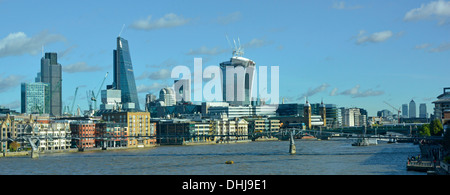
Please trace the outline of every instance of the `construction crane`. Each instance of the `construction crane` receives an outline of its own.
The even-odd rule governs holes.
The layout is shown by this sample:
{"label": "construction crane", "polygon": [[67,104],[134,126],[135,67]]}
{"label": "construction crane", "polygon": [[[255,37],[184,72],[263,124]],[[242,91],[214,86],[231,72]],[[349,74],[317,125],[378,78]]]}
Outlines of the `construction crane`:
{"label": "construction crane", "polygon": [[383,102],[388,105],[398,112],[398,123],[400,123],[400,116],[401,112],[400,108],[398,109],[393,106],[385,101]]}
{"label": "construction crane", "polygon": [[92,98],[90,94],[91,91],[89,89],[87,92],[86,90],[86,94],[89,110],[89,111],[92,110],[92,103],[91,98]]}
{"label": "construction crane", "polygon": [[74,112],[73,108],[74,110],[74,105],[76,100],[77,92],[79,87],[76,87],[76,88],[73,100],[71,108],[69,112],[70,112],[70,114],[76,115],[72,112]]}
{"label": "construction crane", "polygon": [[107,72],[101,84],[97,93],[98,94],[94,94],[94,91],[92,91],[92,95],[91,99],[94,103],[94,110],[97,110],[97,99],[101,91],[103,85],[108,75],[108,72]]}

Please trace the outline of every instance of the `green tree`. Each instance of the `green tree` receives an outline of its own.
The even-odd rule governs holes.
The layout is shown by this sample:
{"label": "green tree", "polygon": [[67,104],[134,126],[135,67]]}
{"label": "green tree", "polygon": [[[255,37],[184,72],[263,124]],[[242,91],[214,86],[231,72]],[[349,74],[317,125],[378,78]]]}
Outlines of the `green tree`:
{"label": "green tree", "polygon": [[14,141],[15,142],[11,142],[10,146],[8,147],[10,147],[10,151],[14,152],[17,151],[20,146],[20,144],[18,142]]}
{"label": "green tree", "polygon": [[422,136],[431,136],[430,129],[430,124],[425,124],[421,126],[419,126],[418,131],[419,129],[419,134]]}
{"label": "green tree", "polygon": [[433,119],[435,120],[431,121],[430,126],[430,131],[431,135],[436,136],[441,136],[443,132],[443,126],[440,120],[438,119]]}

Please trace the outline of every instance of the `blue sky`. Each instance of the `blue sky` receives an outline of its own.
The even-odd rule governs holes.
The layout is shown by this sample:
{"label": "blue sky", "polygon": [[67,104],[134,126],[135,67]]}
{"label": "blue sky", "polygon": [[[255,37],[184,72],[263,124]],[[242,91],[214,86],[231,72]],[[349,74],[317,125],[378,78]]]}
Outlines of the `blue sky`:
{"label": "blue sky", "polygon": [[[76,87],[80,87],[75,104],[87,108],[86,90],[97,90],[106,72],[112,72],[112,51],[116,46],[116,38],[125,24],[122,35],[129,43],[140,101],[143,102],[146,92],[158,93],[160,89],[173,83],[169,73],[175,65],[183,65],[193,67],[194,57],[203,57],[203,68],[228,60],[231,56],[231,50],[225,35],[232,39],[239,38],[245,50],[244,56],[253,60],[260,66],[280,66],[280,99],[284,98],[286,102],[303,102],[306,95],[311,103],[318,103],[323,99],[325,103],[332,103],[345,107],[365,107],[371,116],[381,109],[392,110],[383,100],[397,107],[413,99],[418,103],[426,103],[430,114],[433,109],[432,101],[442,92],[442,88],[450,86],[448,72],[450,68],[450,1],[410,0],[343,1],[337,0],[306,1],[298,0],[258,1],[254,0],[234,1],[118,1],[114,0],[102,1],[64,1],[0,0],[0,104],[20,111],[20,82],[32,82],[39,71],[42,45],[45,52],[58,52],[59,62],[63,67],[63,102],[67,105],[71,104]],[[112,84],[112,77],[108,76],[105,84]]]}

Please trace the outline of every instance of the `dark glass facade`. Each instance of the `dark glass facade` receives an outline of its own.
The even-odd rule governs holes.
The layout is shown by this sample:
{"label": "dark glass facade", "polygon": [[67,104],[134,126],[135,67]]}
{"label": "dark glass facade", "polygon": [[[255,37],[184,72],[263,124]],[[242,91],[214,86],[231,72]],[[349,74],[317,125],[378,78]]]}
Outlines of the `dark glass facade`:
{"label": "dark glass facade", "polygon": [[57,58],[57,53],[45,53],[45,56],[41,60],[41,77],[40,81],[44,83],[48,83],[50,87],[50,116],[62,116],[62,69],[61,64],[58,63]]}
{"label": "dark glass facade", "polygon": [[114,65],[113,70],[114,75],[113,82],[113,88],[121,90],[121,98],[123,104],[130,103],[134,103],[136,110],[140,110],[136,87],[135,80],[131,58],[127,40],[119,37],[117,39],[117,49],[113,53],[113,61]]}

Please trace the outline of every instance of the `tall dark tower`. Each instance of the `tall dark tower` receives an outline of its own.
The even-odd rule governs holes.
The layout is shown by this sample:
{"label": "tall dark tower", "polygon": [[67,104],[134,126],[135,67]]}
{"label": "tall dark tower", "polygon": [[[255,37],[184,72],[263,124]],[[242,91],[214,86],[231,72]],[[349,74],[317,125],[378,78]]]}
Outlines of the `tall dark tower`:
{"label": "tall dark tower", "polygon": [[41,60],[41,82],[49,84],[50,88],[50,116],[62,116],[62,71],[61,64],[58,63],[57,58],[57,53],[46,53]]}
{"label": "tall dark tower", "polygon": [[134,103],[134,107],[136,110],[140,110],[135,80],[131,58],[127,40],[120,37],[117,37],[117,49],[113,51],[113,83],[112,88],[121,90],[121,98],[122,104],[126,105],[128,103]]}

